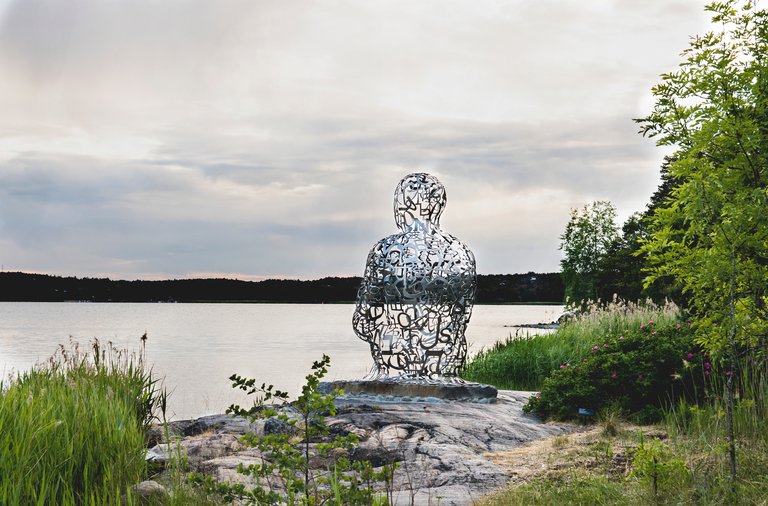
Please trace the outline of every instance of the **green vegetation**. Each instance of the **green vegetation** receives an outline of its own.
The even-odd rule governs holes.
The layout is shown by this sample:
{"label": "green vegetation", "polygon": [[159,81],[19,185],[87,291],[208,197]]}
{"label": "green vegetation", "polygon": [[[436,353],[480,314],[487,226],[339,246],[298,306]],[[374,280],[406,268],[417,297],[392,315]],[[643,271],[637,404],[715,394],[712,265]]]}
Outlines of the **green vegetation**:
{"label": "green vegetation", "polygon": [[94,340],[93,351],[82,355],[76,346],[69,350],[62,346],[58,355],[48,363],[24,374],[0,387],[0,504],[117,504],[124,495],[130,496],[129,487],[145,479],[147,472],[144,456],[146,427],[162,397],[155,379],[143,367],[141,357],[132,356],[110,348],[104,349]]}
{"label": "green vegetation", "polygon": [[624,424],[618,431],[616,413],[602,414],[591,440],[572,442],[565,435],[552,440],[552,450],[543,457],[547,469],[526,483],[501,490],[478,502],[479,506],[536,505],[629,505],[636,504],[763,505],[768,495],[768,428],[764,422],[768,417],[768,368],[764,365],[754,368],[754,360],[745,359],[735,381],[740,387],[733,414],[738,443],[739,473],[737,481],[730,480],[730,458],[726,435],[725,371],[721,370],[710,386],[707,401],[693,404],[683,401],[666,411],[660,425],[641,428]]}
{"label": "green vegetation", "polygon": [[678,320],[678,308],[671,302],[661,307],[649,301],[643,304],[629,303],[617,300],[607,304],[588,303],[585,311],[553,333],[531,336],[521,339],[510,339],[474,356],[462,372],[462,377],[469,380],[492,384],[500,388],[523,390],[541,390],[544,380],[562,365],[575,363],[590,354],[597,341],[616,337],[630,332],[652,320],[659,326],[673,325]]}
{"label": "green vegetation", "polygon": [[544,381],[539,393],[532,397],[524,409],[539,414],[543,417],[563,420],[576,419],[581,408],[595,413],[608,406],[613,406],[643,422],[660,420],[662,407],[675,404],[683,398],[695,401],[704,396],[712,370],[711,358],[694,345],[694,328],[680,323],[664,326],[650,320],[635,327],[624,330],[621,334],[596,338],[587,357],[563,364]]}
{"label": "green vegetation", "polygon": [[756,346],[768,332],[768,202],[768,13],[754,2],[729,0],[708,5],[716,30],[693,38],[678,69],[662,76],[662,82],[652,89],[657,102],[651,114],[638,120],[644,134],[657,139],[657,145],[672,146],[676,150],[668,165],[668,172],[675,185],[669,196],[652,214],[650,236],[642,247],[650,282],[662,276],[674,277],[690,298],[690,308],[706,323],[730,322],[727,326],[709,325],[699,338],[712,350],[726,348],[730,331],[737,329],[735,340]]}
{"label": "green vegetation", "polygon": [[597,201],[580,209],[572,209],[570,219],[562,236],[560,248],[565,253],[561,263],[566,302],[577,303],[586,300],[594,300],[598,298],[597,287],[598,265],[605,256],[610,246],[618,237],[617,227],[615,221],[616,209],[609,201]]}
{"label": "green vegetation", "polygon": [[[330,429],[325,420],[336,413],[334,399],[342,393],[337,390],[330,394],[320,394],[319,389],[320,380],[326,375],[330,360],[327,355],[323,355],[322,360],[314,363],[298,398],[288,405],[288,394],[265,384],[258,388],[254,379],[249,379],[236,375],[229,377],[235,387],[257,397],[248,410],[234,404],[226,412],[245,417],[252,422],[258,419],[268,419],[280,429],[261,437],[250,432],[241,439],[247,446],[258,449],[263,458],[262,463],[238,467],[238,473],[257,479],[258,486],[247,488],[244,484],[218,483],[209,476],[194,475],[192,480],[208,492],[220,494],[228,501],[236,499],[252,504],[320,505],[328,503],[349,506],[387,505],[392,503],[392,479],[396,464],[384,465],[380,471],[374,471],[371,462],[351,459],[351,452],[360,441],[354,433],[329,435]],[[374,484],[384,484],[384,497],[374,489]]]}

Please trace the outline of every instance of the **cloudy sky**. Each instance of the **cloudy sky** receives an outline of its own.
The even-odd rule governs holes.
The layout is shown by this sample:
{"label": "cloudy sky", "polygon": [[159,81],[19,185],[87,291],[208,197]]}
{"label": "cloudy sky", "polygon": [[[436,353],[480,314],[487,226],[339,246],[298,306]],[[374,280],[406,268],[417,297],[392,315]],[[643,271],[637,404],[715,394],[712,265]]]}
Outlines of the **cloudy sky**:
{"label": "cloudy sky", "polygon": [[391,205],[394,186],[408,172],[429,171],[445,183],[449,200],[442,221],[445,230],[462,239],[475,252],[480,274],[559,270],[559,239],[571,209],[600,198],[613,201],[622,219],[644,207],[657,184],[663,151],[641,137],[631,119],[648,113],[652,104],[650,89],[660,73],[674,69],[690,35],[704,31],[707,21],[702,1],[690,0],[375,0],[267,1],[139,0],[0,0],[0,259],[3,269],[128,279],[202,276],[311,278],[361,274],[367,252],[376,240],[395,231]]}

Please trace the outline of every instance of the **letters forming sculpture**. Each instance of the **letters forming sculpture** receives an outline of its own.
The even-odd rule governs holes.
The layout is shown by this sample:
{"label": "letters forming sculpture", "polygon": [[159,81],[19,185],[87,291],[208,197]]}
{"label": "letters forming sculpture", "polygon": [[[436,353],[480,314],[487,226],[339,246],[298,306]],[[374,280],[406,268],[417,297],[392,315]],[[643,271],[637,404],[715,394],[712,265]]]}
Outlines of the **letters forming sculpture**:
{"label": "letters forming sculpture", "polygon": [[400,231],[375,243],[368,257],[363,281],[358,293],[353,325],[356,334],[370,345],[374,366],[366,379],[398,378],[403,379],[439,379],[456,377],[466,358],[467,350],[465,331],[470,318],[476,290],[476,269],[474,255],[461,241],[441,230],[439,220],[446,203],[445,189],[438,179],[426,173],[414,173],[403,178],[395,190],[394,201],[395,220]]}

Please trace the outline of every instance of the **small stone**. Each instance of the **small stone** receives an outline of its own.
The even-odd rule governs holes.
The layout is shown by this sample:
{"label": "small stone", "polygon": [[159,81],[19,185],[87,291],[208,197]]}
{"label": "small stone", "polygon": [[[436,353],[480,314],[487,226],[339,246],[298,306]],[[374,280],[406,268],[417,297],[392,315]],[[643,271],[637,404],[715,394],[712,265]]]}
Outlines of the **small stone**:
{"label": "small stone", "polygon": [[[131,487],[131,491],[134,498],[138,500],[138,504],[161,504],[168,499],[169,493],[165,487],[153,480],[147,480],[135,485]],[[127,500],[123,496],[122,504],[126,504]]]}

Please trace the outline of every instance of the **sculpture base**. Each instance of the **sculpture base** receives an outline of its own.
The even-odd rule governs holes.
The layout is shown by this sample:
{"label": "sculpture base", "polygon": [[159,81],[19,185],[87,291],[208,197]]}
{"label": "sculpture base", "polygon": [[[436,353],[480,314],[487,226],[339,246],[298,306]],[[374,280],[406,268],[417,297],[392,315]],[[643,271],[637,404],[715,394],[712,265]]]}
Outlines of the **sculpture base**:
{"label": "sculpture base", "polygon": [[378,379],[376,380],[338,380],[330,382],[320,382],[319,391],[324,394],[329,394],[336,389],[343,391],[343,395],[339,399],[360,400],[382,402],[433,402],[450,401],[488,403],[496,403],[497,389],[492,386],[478,383],[429,380],[399,379]]}

